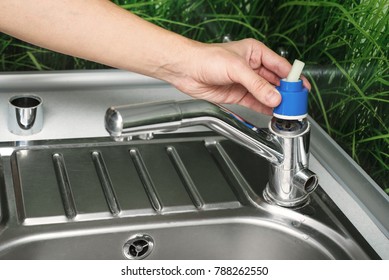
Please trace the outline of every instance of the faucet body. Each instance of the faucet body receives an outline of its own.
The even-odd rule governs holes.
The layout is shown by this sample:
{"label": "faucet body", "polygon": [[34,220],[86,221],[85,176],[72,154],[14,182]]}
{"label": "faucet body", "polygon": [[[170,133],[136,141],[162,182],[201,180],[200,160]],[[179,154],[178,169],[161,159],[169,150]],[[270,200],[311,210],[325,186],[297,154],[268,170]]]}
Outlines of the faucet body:
{"label": "faucet body", "polygon": [[107,110],[105,118],[105,126],[110,135],[117,141],[134,136],[145,136],[146,139],[151,137],[152,133],[159,131],[171,131],[180,128],[198,125],[203,125],[213,130],[248,149],[269,161],[270,165],[269,176],[269,182],[264,192],[264,198],[271,203],[286,207],[296,207],[307,203],[310,193],[316,188],[318,181],[317,176],[308,169],[308,157],[310,124],[305,120],[281,120],[274,117],[269,124],[269,129],[260,129],[244,120],[224,107],[203,100],[186,100],[188,101],[150,103],[112,107]]}

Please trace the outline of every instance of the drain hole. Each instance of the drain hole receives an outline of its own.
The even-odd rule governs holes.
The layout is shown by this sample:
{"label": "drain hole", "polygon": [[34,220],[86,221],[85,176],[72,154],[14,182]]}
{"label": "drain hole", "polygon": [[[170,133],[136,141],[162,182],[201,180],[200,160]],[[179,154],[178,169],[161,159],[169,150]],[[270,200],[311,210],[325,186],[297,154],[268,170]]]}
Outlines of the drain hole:
{"label": "drain hole", "polygon": [[147,241],[143,240],[139,240],[132,243],[129,248],[129,254],[135,258],[139,258],[145,255],[147,252],[149,248]]}
{"label": "drain hole", "polygon": [[142,259],[148,256],[151,252],[153,248],[154,244],[154,242],[150,235],[142,234],[137,234],[129,239],[125,244],[123,247],[123,254],[129,259],[133,259],[137,260]]}

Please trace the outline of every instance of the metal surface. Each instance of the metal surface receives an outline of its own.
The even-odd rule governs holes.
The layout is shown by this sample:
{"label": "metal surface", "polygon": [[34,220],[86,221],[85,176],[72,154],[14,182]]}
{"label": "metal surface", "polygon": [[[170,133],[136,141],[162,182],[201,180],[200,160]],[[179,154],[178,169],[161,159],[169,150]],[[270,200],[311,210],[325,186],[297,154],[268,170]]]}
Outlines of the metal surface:
{"label": "metal surface", "polygon": [[288,207],[299,207],[305,203],[309,203],[309,196],[316,188],[318,184],[318,176],[309,169],[309,153],[310,131],[310,123],[305,119],[300,121],[294,120],[284,120],[273,118],[269,123],[269,128],[270,132],[277,136],[278,142],[282,145],[283,151],[283,161],[279,164],[272,163],[269,172],[269,181],[268,185],[264,191],[264,196],[269,202],[274,202],[278,205]]}
{"label": "metal surface", "polygon": [[[172,250],[177,258],[294,258],[305,258],[321,255],[328,246],[331,258],[364,258],[367,254],[359,255],[361,247],[371,257],[389,258],[389,226],[387,216],[389,209],[389,198],[362,169],[311,119],[310,168],[320,176],[320,188],[313,194],[310,204],[298,213],[265,204],[260,196],[267,181],[266,162],[243,149],[227,147],[226,141],[209,146],[212,155],[206,162],[214,162],[230,185],[238,186],[233,192],[240,206],[229,209],[231,204],[217,209],[200,195],[204,190],[215,196],[214,189],[207,186],[208,177],[202,176],[194,181],[189,163],[199,167],[203,162],[197,159],[196,149],[189,159],[176,160],[181,153],[170,143],[189,139],[184,137],[156,135],[155,141],[167,142],[167,158],[177,158],[170,166],[176,170],[188,203],[182,212],[179,206],[171,207],[168,215],[164,215],[165,208],[159,213],[153,209],[142,182],[138,187],[142,195],[140,200],[130,200],[133,196],[140,197],[136,190],[118,186],[110,172],[105,185],[110,186],[109,179],[120,204],[121,196],[130,211],[121,211],[116,217],[109,208],[93,159],[88,155],[88,166],[93,174],[92,179],[95,185],[88,189],[69,193],[75,183],[72,177],[77,178],[80,172],[69,164],[66,157],[56,157],[57,163],[50,168],[55,180],[45,180],[46,168],[39,169],[39,158],[35,163],[41,175],[37,188],[38,201],[33,212],[30,207],[28,213],[37,215],[23,223],[19,212],[21,196],[14,192],[15,188],[11,165],[11,155],[16,150],[55,149],[59,155],[62,150],[95,146],[107,135],[102,118],[107,107],[114,105],[169,100],[184,100],[189,98],[165,83],[139,75],[116,70],[100,71],[45,72],[35,73],[6,73],[0,75],[0,241],[2,258],[45,259],[86,259],[123,259],[122,246],[134,234],[147,233],[155,239],[156,246],[149,258],[164,258]],[[11,96],[27,93],[37,95],[45,101],[45,124],[41,132],[30,136],[16,136],[7,130],[7,102]],[[258,127],[265,127],[270,119],[237,105],[227,105],[230,109]],[[203,127],[192,127],[178,132],[193,132],[191,140],[205,139],[198,132],[208,131]],[[162,178],[167,190],[171,178],[161,177],[155,178],[148,165],[148,161],[143,158],[150,178],[154,184]],[[285,250],[264,238],[263,232],[269,232],[282,247],[289,248],[296,246],[294,255],[292,250]],[[58,190],[56,196],[44,196],[48,184]],[[164,199],[173,204],[176,200],[175,187]],[[56,213],[38,210],[52,204],[52,209],[61,209]],[[126,186],[128,176],[132,175],[126,169],[125,178],[115,177]],[[214,250],[202,250],[200,244],[205,244]],[[69,139],[65,140],[37,141],[43,139]],[[193,207],[188,211],[184,210],[191,202]],[[254,250],[246,250],[247,241]],[[109,170],[109,164],[103,156],[105,165]],[[57,181],[57,173],[61,174],[61,181]],[[132,209],[127,203],[127,199],[133,204]],[[182,200],[183,194],[179,191],[178,196]],[[241,246],[230,246],[232,242]],[[370,255],[369,246],[374,250]]]}
{"label": "metal surface", "polygon": [[10,98],[8,105],[8,127],[9,131],[15,134],[20,135],[29,135],[34,134],[40,132],[43,126],[43,113],[42,100],[40,97],[31,95],[17,95]]}
{"label": "metal surface", "polygon": [[107,111],[105,115],[105,126],[109,134],[116,139],[120,140],[124,137],[133,136],[150,132],[158,132],[173,131],[181,128],[190,127],[198,125],[206,126],[251,150],[253,152],[265,158],[271,162],[278,163],[283,160],[282,149],[281,145],[275,137],[264,130],[256,128],[240,119],[237,115],[223,107],[201,100],[185,100],[179,102],[169,101],[150,103],[135,104],[111,107]]}
{"label": "metal surface", "polygon": [[136,136],[157,132],[172,131],[182,128],[203,125],[213,130],[264,158],[271,163],[269,170],[269,182],[264,194],[268,201],[284,207],[299,207],[308,202],[310,193],[315,189],[318,183],[317,175],[308,169],[309,139],[310,124],[304,119],[300,121],[282,120],[273,117],[269,125],[270,131],[259,128],[246,121],[234,113],[219,105],[200,100],[188,100],[190,101],[149,103],[126,105],[108,108],[105,117],[105,126],[110,135],[116,140],[131,139]]}
{"label": "metal surface", "polygon": [[[160,81],[143,76],[121,71],[113,70],[109,71],[73,72],[9,73],[0,74],[0,142],[11,141],[22,142],[44,139],[57,139],[103,137],[107,136],[102,117],[108,107],[112,105],[155,101],[160,100],[173,99],[177,100],[188,99],[186,95],[181,94],[175,89]],[[39,133],[21,136],[11,133],[7,128],[8,110],[8,101],[12,96],[26,94],[35,95],[44,100],[44,125]]]}
{"label": "metal surface", "polygon": [[154,241],[150,235],[144,234],[137,234],[135,235],[130,237],[130,239],[124,244],[123,249],[123,253],[126,258],[134,260],[138,260],[146,258],[152,251],[154,247]]}
{"label": "metal surface", "polygon": [[152,238],[153,250],[141,256],[153,259],[361,259],[377,257],[367,244],[358,242],[358,234],[355,229],[336,214],[336,207],[320,198],[320,193],[312,198],[312,203],[297,212],[268,204],[260,197],[267,180],[266,171],[260,174],[257,170],[267,170],[268,164],[265,160],[220,136],[195,133],[186,133],[145,141],[141,140],[117,143],[104,139],[81,143],[74,141],[42,141],[28,147],[15,147],[11,155],[2,157],[4,177],[0,184],[7,194],[7,214],[0,225],[0,259],[121,259],[130,257],[123,253],[123,247],[135,254],[143,252],[143,248],[133,247],[128,240],[140,233],[146,234]]}

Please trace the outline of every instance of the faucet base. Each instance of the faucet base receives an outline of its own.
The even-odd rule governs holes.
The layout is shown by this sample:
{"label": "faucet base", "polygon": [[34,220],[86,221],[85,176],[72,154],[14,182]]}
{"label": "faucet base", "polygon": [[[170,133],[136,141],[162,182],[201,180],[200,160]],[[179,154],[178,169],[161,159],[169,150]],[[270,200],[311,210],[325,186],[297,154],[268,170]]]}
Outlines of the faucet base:
{"label": "faucet base", "polygon": [[283,148],[283,161],[278,164],[271,164],[269,170],[269,182],[263,194],[265,200],[273,204],[285,207],[299,207],[309,202],[309,194],[314,191],[318,183],[317,175],[308,169],[309,147],[309,141],[310,123],[305,119],[300,121],[292,120],[281,120],[274,117],[269,124],[269,130],[277,137]]}
{"label": "faucet base", "polygon": [[287,200],[282,200],[276,199],[273,194],[272,196],[271,189],[268,183],[267,185],[263,192],[263,197],[264,199],[267,203],[277,205],[283,207],[296,209],[297,208],[301,208],[305,206],[310,203],[310,198],[309,194],[304,195],[294,199],[286,201]]}

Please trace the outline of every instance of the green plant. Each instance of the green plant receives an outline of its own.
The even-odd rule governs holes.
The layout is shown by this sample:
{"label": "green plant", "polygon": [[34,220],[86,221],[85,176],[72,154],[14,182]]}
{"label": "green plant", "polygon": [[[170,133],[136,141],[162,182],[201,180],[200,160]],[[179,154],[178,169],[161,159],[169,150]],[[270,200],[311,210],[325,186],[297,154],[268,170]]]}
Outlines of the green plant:
{"label": "green plant", "polygon": [[389,26],[388,1],[346,1],[341,5],[334,1],[289,1],[278,7],[280,11],[286,10],[303,9],[311,14],[311,19],[315,24],[310,26],[306,26],[301,38],[308,38],[308,34],[316,34],[314,38],[309,38],[298,50],[299,54],[312,64],[323,64],[332,65],[334,69],[333,73],[336,77],[330,77],[315,88],[310,111],[313,116],[342,147],[389,193],[389,147],[389,62],[388,58]]}
{"label": "green plant", "polygon": [[[290,59],[299,58],[308,64],[305,74],[309,77],[313,87],[310,102],[310,113],[314,118],[377,182],[389,194],[389,107],[389,63],[388,59],[389,25],[389,2],[385,0],[345,0],[340,3],[336,0],[314,0],[298,1],[276,0],[270,1],[250,0],[160,0],[137,1],[133,0],[112,0],[117,4],[158,25],[186,36],[204,42],[220,42],[224,36],[228,35],[234,40],[252,37],[260,40],[275,50],[282,48],[288,51]],[[96,69],[104,66],[79,59],[56,54],[21,42],[2,34],[0,38],[0,70],[5,71],[27,70]],[[317,69],[325,69],[318,76]]]}

